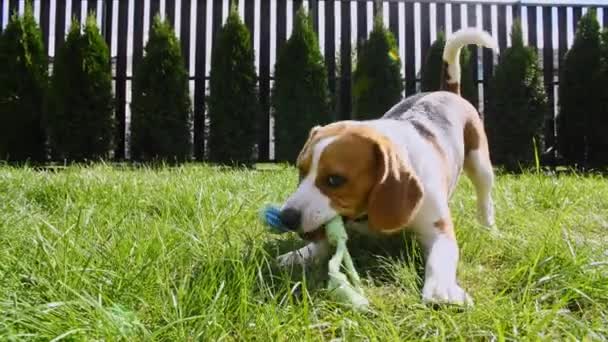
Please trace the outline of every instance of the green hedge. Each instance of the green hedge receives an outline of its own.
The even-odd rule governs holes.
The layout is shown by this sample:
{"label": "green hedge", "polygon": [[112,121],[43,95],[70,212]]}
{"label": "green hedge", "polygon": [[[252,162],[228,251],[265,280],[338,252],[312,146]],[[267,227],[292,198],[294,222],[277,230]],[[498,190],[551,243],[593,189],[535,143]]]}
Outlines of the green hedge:
{"label": "green hedge", "polygon": [[374,20],[374,26],[368,40],[361,44],[358,50],[356,69],[353,75],[353,115],[355,119],[375,119],[380,117],[401,99],[404,86],[402,81],[401,66],[396,42],[394,36],[383,24],[380,11]]}
{"label": "green hedge", "polygon": [[[592,166],[608,166],[608,85],[608,28],[601,33],[601,51],[600,60],[601,66],[598,84],[601,85],[599,89],[600,111],[592,113],[592,123],[589,140],[590,146],[588,157]],[[605,11],[603,15],[608,15]]]}
{"label": "green hedge", "polygon": [[0,37],[0,159],[21,162],[28,160],[38,162],[45,160],[45,136],[42,123],[48,78],[47,68],[48,64],[40,30],[33,15],[31,6],[28,2],[23,16],[13,15]]}
{"label": "green hedge", "polygon": [[239,17],[236,7],[232,7],[231,11],[224,26],[220,29],[212,54],[210,81],[210,93],[208,101],[210,125],[209,142],[209,159],[214,162],[229,164],[248,164],[254,161],[254,151],[258,121],[259,106],[256,83],[257,79],[254,62],[254,51],[250,41],[250,34]]}
{"label": "green hedge", "polygon": [[487,130],[492,160],[495,164],[504,166],[511,171],[518,171],[523,166],[530,166],[534,161],[534,141],[536,141],[539,154],[543,151],[542,136],[543,124],[548,108],[548,102],[543,83],[543,76],[538,64],[536,50],[524,46],[520,22],[515,20],[512,30],[512,46],[506,49],[501,55],[500,61],[490,82],[490,93],[495,95],[489,97],[485,117],[485,125]]}
{"label": "green hedge", "polygon": [[75,161],[92,160],[108,158],[112,145],[114,133],[113,99],[112,88],[111,68],[108,48],[97,26],[95,17],[91,15],[87,18],[82,34],[80,24],[76,21],[72,22],[66,41],[59,49],[55,59],[51,84],[49,113],[48,120],[52,155],[54,159]]}
{"label": "green hedge", "polygon": [[600,47],[600,29],[595,10],[591,9],[580,19],[571,49],[566,54],[560,67],[559,104],[560,110],[557,119],[557,139],[558,151],[567,164],[583,166],[588,162],[588,153],[591,148],[589,144],[592,133],[599,129],[607,130],[608,126],[601,128],[596,121],[602,116],[607,115],[602,110],[600,95],[600,90],[607,86],[601,82]]}
{"label": "green hedge", "polygon": [[327,74],[316,36],[313,30],[311,21],[302,6],[296,14],[292,35],[279,52],[275,70],[275,80],[272,97],[272,103],[274,108],[275,128],[275,160],[293,162],[307,138],[309,130],[315,125],[328,123],[330,119],[329,96]]}
{"label": "green hedge", "polygon": [[190,158],[192,145],[191,140],[191,120],[192,114],[188,83],[188,74],[181,53],[180,44],[170,24],[161,20],[158,14],[154,18],[148,41],[145,48],[145,54],[134,75],[132,108],[131,137],[131,157],[136,160],[148,161],[152,160],[177,161],[184,161]]}

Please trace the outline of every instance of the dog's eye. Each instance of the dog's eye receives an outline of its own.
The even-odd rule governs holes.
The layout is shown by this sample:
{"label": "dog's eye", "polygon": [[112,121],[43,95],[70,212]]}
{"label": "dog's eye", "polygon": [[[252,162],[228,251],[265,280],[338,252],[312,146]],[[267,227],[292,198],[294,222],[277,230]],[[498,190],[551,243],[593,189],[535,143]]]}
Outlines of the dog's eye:
{"label": "dog's eye", "polygon": [[345,183],[346,183],[346,178],[343,177],[339,175],[329,175],[326,182],[329,187],[333,188],[337,188],[341,186]]}

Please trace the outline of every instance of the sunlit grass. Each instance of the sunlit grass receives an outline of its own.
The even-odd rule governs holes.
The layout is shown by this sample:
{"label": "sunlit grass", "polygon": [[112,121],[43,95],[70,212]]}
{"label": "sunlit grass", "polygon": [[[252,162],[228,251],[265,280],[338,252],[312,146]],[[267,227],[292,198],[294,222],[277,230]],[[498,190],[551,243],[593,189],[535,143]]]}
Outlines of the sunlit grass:
{"label": "sunlit grass", "polygon": [[258,221],[258,211],[266,202],[280,203],[296,185],[296,171],[282,167],[259,170],[233,170],[191,165],[178,168],[119,168],[101,165],[93,167],[70,167],[53,172],[0,166],[0,339],[48,340],[62,336],[69,340],[258,340],[372,340],[385,341],[431,339],[600,339],[608,336],[608,181],[599,176],[523,174],[498,176],[495,193],[498,232],[476,224],[474,196],[470,183],[463,179],[451,204],[461,251],[459,279],[475,300],[475,307],[468,309],[426,307],[420,300],[422,261],[417,245],[407,233],[402,240],[371,241],[353,236],[351,248],[375,312],[368,314],[353,313],[333,304],[323,290],[323,265],[305,270],[278,270],[273,259],[279,253],[302,244],[295,236],[270,235]]}

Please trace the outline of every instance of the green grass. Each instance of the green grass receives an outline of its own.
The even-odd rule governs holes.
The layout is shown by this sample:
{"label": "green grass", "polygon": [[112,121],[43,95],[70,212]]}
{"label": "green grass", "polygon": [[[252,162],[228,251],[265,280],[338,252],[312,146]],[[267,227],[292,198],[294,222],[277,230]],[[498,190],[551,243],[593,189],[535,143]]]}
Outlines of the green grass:
{"label": "green grass", "polygon": [[273,261],[277,254],[302,244],[296,237],[270,235],[258,221],[257,212],[267,202],[281,202],[295,186],[296,176],[294,169],[232,170],[190,165],[178,168],[140,169],[99,166],[85,168],[71,167],[56,172],[0,166],[0,340],[100,340],[244,340],[273,341],[345,339],[378,341],[464,339],[504,340],[605,339],[608,335],[608,181],[599,176],[500,175],[494,191],[499,232],[486,229],[476,224],[474,196],[470,183],[463,178],[451,204],[461,251],[459,279],[475,300],[475,308],[464,310],[452,307],[433,308],[422,305],[420,297],[422,262],[417,245],[407,233],[401,240],[373,241],[354,236],[350,246],[375,312],[367,314],[354,313],[332,303],[323,288],[323,265],[306,269],[280,270]]}

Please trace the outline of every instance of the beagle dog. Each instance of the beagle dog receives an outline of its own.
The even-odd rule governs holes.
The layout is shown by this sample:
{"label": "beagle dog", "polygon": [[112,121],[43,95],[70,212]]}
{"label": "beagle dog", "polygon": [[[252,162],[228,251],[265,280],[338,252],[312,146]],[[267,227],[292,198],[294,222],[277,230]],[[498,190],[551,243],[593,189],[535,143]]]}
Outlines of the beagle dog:
{"label": "beagle dog", "polygon": [[484,126],[475,107],[460,96],[460,51],[469,43],[497,49],[496,42],[488,33],[472,28],[457,31],[447,40],[443,55],[442,91],[417,94],[401,101],[379,119],[364,121],[343,121],[313,128],[297,159],[300,181],[296,191],[288,198],[281,209],[281,221],[308,241],[308,245],[278,257],[280,265],[296,263],[304,264],[311,260],[328,256],[330,249],[322,228],[325,223],[339,214],[345,219],[347,229],[369,234],[388,234],[410,229],[416,233],[425,251],[425,277],[422,296],[424,302],[472,304],[470,297],[458,284],[456,275],[459,253],[448,203],[463,169],[474,185],[476,192],[478,217],[482,224],[489,226],[494,224],[491,190],[493,183],[493,173]]}

